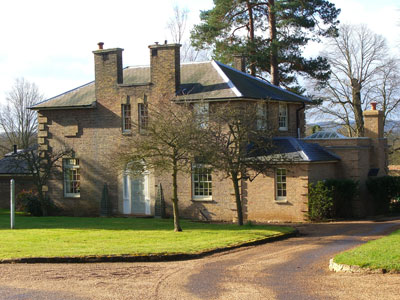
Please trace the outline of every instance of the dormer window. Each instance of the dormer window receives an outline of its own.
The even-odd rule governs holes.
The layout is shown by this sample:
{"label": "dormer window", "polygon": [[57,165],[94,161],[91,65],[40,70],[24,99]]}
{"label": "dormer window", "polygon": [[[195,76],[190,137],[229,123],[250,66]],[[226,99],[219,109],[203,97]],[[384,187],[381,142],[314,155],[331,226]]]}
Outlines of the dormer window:
{"label": "dormer window", "polygon": [[279,130],[283,131],[287,131],[288,129],[288,108],[286,103],[279,103],[279,115],[278,119],[279,125]]}
{"label": "dormer window", "polygon": [[127,133],[131,132],[131,108],[129,96],[127,98],[126,104],[122,104],[121,107],[122,125],[122,129],[123,133]]}

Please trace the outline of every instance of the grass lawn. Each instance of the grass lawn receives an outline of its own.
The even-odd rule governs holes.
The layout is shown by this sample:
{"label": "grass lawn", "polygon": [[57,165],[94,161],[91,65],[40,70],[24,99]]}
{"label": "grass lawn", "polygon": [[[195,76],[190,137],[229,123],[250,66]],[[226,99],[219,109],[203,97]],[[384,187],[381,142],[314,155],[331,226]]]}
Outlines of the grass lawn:
{"label": "grass lawn", "polygon": [[387,236],[377,240],[370,241],[363,245],[335,256],[334,261],[338,263],[350,265],[359,265],[357,266],[373,269],[386,269],[387,271],[394,270],[400,271],[400,230],[398,230]]}
{"label": "grass lawn", "polygon": [[5,259],[31,257],[54,257],[99,255],[129,255],[152,254],[196,253],[217,248],[236,245],[246,242],[259,240],[269,236],[280,235],[294,231],[289,227],[247,225],[240,227],[232,224],[209,224],[199,223],[182,220],[183,232],[176,234],[173,230],[173,221],[153,218],[148,219],[132,218],[89,218],[67,217],[38,217],[24,216],[20,214],[16,214],[16,229],[10,230],[9,211],[0,210],[0,260]]}

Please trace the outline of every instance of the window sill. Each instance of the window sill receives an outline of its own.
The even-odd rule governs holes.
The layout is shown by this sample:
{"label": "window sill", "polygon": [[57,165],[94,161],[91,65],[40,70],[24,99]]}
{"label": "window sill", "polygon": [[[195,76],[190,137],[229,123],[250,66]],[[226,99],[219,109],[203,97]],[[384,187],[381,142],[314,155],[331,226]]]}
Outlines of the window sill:
{"label": "window sill", "polygon": [[79,196],[81,195],[77,195],[69,194],[71,195],[66,194],[65,196],[64,194],[64,198],[76,199],[81,197]]}
{"label": "window sill", "polygon": [[288,128],[286,127],[281,127],[280,126],[279,131],[288,131]]}
{"label": "window sill", "polygon": [[192,198],[192,201],[195,202],[211,202],[214,200],[211,198]]}
{"label": "window sill", "polygon": [[280,204],[284,204],[288,203],[288,202],[286,198],[284,199],[275,199],[275,203]]}
{"label": "window sill", "polygon": [[132,132],[130,131],[123,131],[122,134],[124,136],[131,136],[132,134]]}

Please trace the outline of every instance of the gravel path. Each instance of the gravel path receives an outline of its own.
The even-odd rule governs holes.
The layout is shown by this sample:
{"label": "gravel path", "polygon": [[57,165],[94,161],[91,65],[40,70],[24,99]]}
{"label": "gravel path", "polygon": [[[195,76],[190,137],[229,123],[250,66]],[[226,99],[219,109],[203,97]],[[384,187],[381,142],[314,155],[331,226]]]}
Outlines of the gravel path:
{"label": "gravel path", "polygon": [[392,274],[355,274],[333,273],[328,270],[328,261],[334,254],[380,236],[400,227],[400,219],[383,222],[372,222],[368,221],[321,224],[305,224],[297,226],[301,233],[299,237],[264,245],[239,249],[191,261],[156,263],[107,263],[85,264],[0,264],[0,299],[49,299],[53,300],[110,299],[285,299],[369,299],[400,299],[400,275]]}

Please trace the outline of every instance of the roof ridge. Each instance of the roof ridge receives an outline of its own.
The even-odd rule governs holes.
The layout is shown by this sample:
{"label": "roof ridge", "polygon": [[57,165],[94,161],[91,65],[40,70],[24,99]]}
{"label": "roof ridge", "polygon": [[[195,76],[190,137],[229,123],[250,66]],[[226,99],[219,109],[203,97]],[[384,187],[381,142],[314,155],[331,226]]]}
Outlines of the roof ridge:
{"label": "roof ridge", "polygon": [[306,97],[299,95],[288,90],[272,84],[266,80],[263,80],[255,76],[253,76],[245,72],[243,72],[239,70],[228,65],[222,63],[218,61],[216,61],[217,63],[222,65],[227,68],[243,75],[252,79],[256,80],[273,88],[275,88],[280,90],[283,92],[289,93],[295,96],[302,98],[307,101],[311,102],[311,100]]}
{"label": "roof ridge", "polygon": [[58,97],[62,96],[66,94],[74,91],[89,85],[95,82],[94,80],[90,82],[82,85],[75,88],[62,93],[47,99],[37,103],[29,108],[33,108],[38,105],[45,103],[54,99]]}

